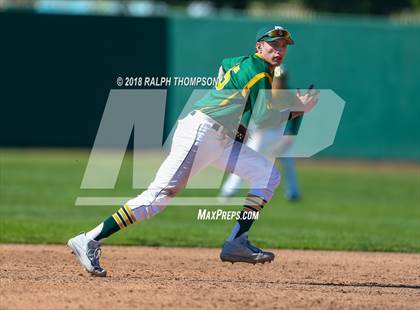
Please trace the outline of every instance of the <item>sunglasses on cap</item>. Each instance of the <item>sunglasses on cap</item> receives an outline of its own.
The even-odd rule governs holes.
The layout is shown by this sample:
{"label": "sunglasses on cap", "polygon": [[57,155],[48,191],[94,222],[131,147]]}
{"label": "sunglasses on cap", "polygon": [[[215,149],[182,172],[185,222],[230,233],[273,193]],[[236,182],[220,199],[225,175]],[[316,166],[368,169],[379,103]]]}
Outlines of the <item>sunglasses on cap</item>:
{"label": "sunglasses on cap", "polygon": [[289,45],[293,45],[294,41],[291,36],[290,32],[283,28],[284,27],[277,26],[267,31],[262,34],[259,35],[257,41],[269,41],[267,42],[274,41],[279,39],[283,39],[286,40]]}
{"label": "sunglasses on cap", "polygon": [[287,30],[281,29],[273,29],[265,33],[263,37],[271,37],[269,38],[278,37],[282,37],[286,38],[286,39],[291,37],[289,32]]}

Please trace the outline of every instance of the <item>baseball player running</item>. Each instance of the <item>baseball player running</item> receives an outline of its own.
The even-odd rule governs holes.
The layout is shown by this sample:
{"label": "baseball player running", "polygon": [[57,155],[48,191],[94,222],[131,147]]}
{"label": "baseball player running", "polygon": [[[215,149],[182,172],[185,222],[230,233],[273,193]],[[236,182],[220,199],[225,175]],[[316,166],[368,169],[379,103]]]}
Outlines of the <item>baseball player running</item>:
{"label": "baseball player running", "polygon": [[[131,224],[150,218],[164,209],[172,198],[187,185],[188,179],[207,166],[212,165],[235,174],[250,182],[251,186],[240,215],[228,239],[224,244],[220,256],[222,261],[254,263],[272,262],[274,254],[260,249],[249,242],[247,233],[251,227],[255,217],[250,215],[261,211],[266,203],[270,200],[275,189],[280,184],[280,175],[271,161],[242,143],[251,115],[257,126],[264,126],[274,121],[277,125],[285,111],[273,109],[266,89],[270,90],[275,67],[280,65],[286,54],[288,45],[294,44],[289,32],[281,26],[273,26],[259,30],[256,40],[256,53],[248,56],[224,59],[219,69],[219,79],[217,85],[205,96],[193,105],[193,111],[178,122],[172,141],[171,150],[159,169],[154,180],[144,192],[132,199],[92,230],[78,235],[68,241],[68,245],[86,270],[94,276],[106,276],[106,270],[100,266],[101,243],[108,237]],[[311,94],[309,90],[304,96],[297,92],[294,98],[294,105],[306,112],[310,111],[317,101],[317,92]]]}

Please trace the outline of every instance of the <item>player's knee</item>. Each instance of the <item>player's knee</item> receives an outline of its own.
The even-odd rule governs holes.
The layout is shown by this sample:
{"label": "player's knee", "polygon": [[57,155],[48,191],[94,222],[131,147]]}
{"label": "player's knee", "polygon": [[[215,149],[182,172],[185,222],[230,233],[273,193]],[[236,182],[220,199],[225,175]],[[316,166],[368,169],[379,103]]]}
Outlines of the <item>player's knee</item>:
{"label": "player's knee", "polygon": [[162,190],[161,194],[171,198],[175,197],[182,189],[184,187],[180,185],[176,185],[176,186],[169,187],[162,189]]}
{"label": "player's knee", "polygon": [[261,183],[257,186],[253,186],[250,192],[252,195],[260,197],[266,201],[266,202],[270,201],[275,190],[279,185],[280,183],[281,176],[279,172],[276,168],[272,168],[274,169],[272,170],[269,178],[264,180],[264,186],[259,186],[263,183]]}
{"label": "player's knee", "polygon": [[166,207],[167,206],[147,205],[148,206],[143,205],[141,206],[135,207],[131,207],[131,209],[133,213],[136,220],[137,221],[139,221],[149,219],[159,213],[163,211]]}

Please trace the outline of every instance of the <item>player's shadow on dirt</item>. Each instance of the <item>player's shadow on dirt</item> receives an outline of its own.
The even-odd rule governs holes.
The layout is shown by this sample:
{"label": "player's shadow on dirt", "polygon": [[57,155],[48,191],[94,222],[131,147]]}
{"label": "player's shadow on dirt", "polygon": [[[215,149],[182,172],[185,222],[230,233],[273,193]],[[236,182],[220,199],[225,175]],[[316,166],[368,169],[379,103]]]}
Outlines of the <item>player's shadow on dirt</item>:
{"label": "player's shadow on dirt", "polygon": [[[292,282],[270,281],[265,280],[261,281],[255,280],[249,283],[262,284],[269,284],[280,285],[284,284],[299,285],[317,286],[338,287],[356,287],[379,288],[391,288],[414,289],[420,289],[420,285],[402,284],[385,284],[370,282],[372,283],[344,283],[322,282]],[[238,283],[243,283],[243,280],[225,279],[201,279],[178,277],[173,278],[171,277],[153,277],[154,282],[157,279],[164,281],[172,281],[195,282],[203,282]],[[145,280],[143,277],[134,277],[135,278]]]}
{"label": "player's shadow on dirt", "polygon": [[420,285],[400,284],[392,284],[370,283],[323,283],[307,282],[305,283],[289,283],[292,284],[304,285],[317,286],[321,286],[342,287],[363,287],[382,288],[394,288],[415,289],[420,289]]}

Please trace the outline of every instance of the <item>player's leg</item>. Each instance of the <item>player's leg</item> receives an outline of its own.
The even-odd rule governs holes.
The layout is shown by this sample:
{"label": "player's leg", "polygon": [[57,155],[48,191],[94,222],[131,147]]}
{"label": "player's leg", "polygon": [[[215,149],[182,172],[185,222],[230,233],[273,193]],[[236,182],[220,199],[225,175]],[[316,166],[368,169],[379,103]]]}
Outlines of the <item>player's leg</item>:
{"label": "player's leg", "polygon": [[[230,173],[228,177],[223,184],[219,196],[223,202],[223,198],[231,197],[235,194],[238,189],[240,189],[243,183],[243,179],[237,175]],[[262,143],[262,131],[257,129],[253,126],[254,129],[247,140],[246,145],[252,149],[256,150],[258,153],[261,149]]]}
{"label": "player's leg", "polygon": [[153,182],[145,191],[135,198],[128,201],[124,206],[86,234],[81,234],[69,240],[68,244],[78,257],[84,267],[93,274],[101,276],[107,271],[100,267],[97,252],[101,242],[106,238],[120,230],[134,223],[151,217],[165,208],[171,198],[177,194],[187,183],[189,178],[220,156],[224,151],[224,144],[221,138],[221,134],[214,130],[206,118],[188,116],[180,121],[174,135],[170,153],[159,169]]}
{"label": "player's leg", "polygon": [[244,206],[239,218],[233,229],[229,238],[225,243],[221,255],[222,260],[227,261],[235,262],[239,261],[251,263],[263,263],[266,261],[270,261],[275,257],[272,253],[264,251],[250,244],[247,238],[247,234],[253,223],[258,216],[259,212],[263,209],[265,205],[272,197],[274,191],[280,182],[280,174],[272,162],[257,152],[245,145],[236,142],[233,147],[231,154],[228,149],[221,158],[214,162],[214,165],[220,168],[225,168],[229,171],[237,175],[251,183],[251,188],[246,198]]}
{"label": "player's leg", "polygon": [[210,128],[208,124],[195,121],[193,118],[188,117],[180,121],[177,129],[174,134],[173,140],[170,153],[159,169],[154,180],[147,189],[138,196],[130,200],[114,214],[105,220],[104,224],[89,232],[87,236],[94,240],[100,241],[106,238],[113,233],[135,222],[150,218],[164,209],[172,197],[185,187],[191,177],[223,153],[224,146],[218,136],[219,134]]}
{"label": "player's leg", "polygon": [[293,137],[285,135],[284,134],[286,122],[277,128],[269,128],[260,130],[261,134],[261,141],[259,149],[253,148],[253,149],[263,153],[266,157],[271,158],[281,157],[281,164],[284,170],[285,188],[285,195],[288,200],[295,201],[300,198],[300,193],[298,185],[295,166],[293,158],[289,157],[282,157],[290,155],[290,148],[293,142]]}
{"label": "player's leg", "polygon": [[[234,167],[231,166],[227,168],[233,173],[250,182],[251,186],[246,199],[242,213],[249,212],[258,212],[262,210],[267,202],[271,199],[274,191],[280,183],[280,175],[273,162],[268,159],[256,151],[245,145],[241,145]],[[254,220],[252,219],[244,219],[238,221],[233,230],[229,240],[233,240],[249,230]],[[237,157],[233,152],[231,156]]]}

